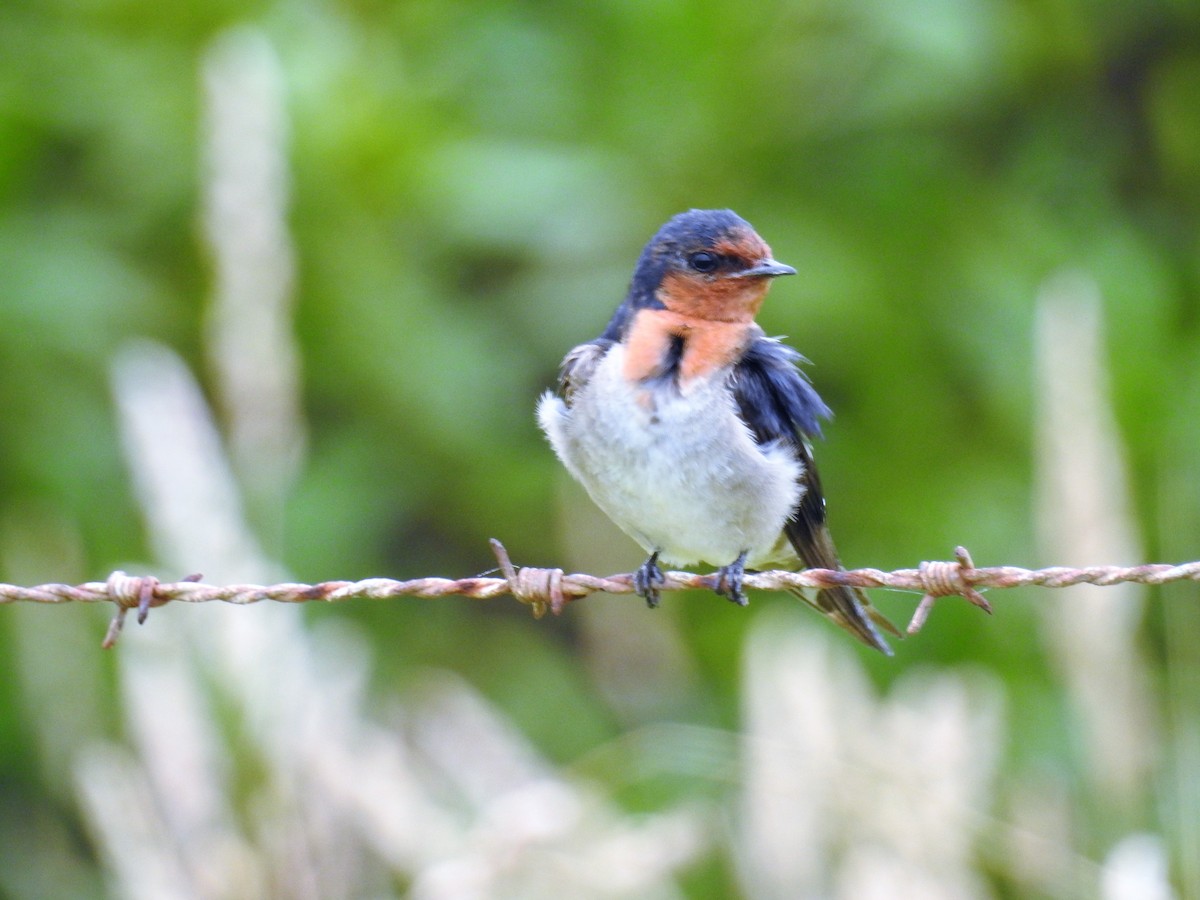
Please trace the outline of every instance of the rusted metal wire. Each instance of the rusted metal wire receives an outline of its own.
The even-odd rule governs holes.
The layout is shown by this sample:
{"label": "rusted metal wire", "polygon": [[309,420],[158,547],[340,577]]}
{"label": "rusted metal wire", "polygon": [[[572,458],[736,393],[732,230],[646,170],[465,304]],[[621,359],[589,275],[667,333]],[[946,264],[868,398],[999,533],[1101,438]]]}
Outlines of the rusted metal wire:
{"label": "rusted metal wire", "polygon": [[[564,573],[560,568],[514,567],[502,543],[492,540],[502,577],[476,577],[457,579],[430,577],[402,581],[384,578],[304,584],[297,583],[212,585],[201,582],[198,574],[172,582],[115,572],[105,581],[78,585],[46,584],[29,587],[0,584],[0,603],[110,602],[118,608],[102,646],[114,645],[128,610],[137,609],[139,622],[144,621],[149,609],[173,602],[199,603],[217,601],[240,605],[268,601],[291,603],[316,601],[335,602],[353,599],[385,600],[403,596],[430,599],[455,596],[486,600],[507,594],[530,606],[535,617],[560,612],[566,604],[598,592],[619,594],[634,593],[632,573],[603,576]],[[1126,583],[1156,585],[1185,580],[1200,581],[1200,561],[1181,564],[1149,564],[1134,566],[1053,567],[1034,570],[1009,566],[975,568],[967,549],[958,547],[953,561],[928,561],[915,568],[887,572],[869,568],[846,571],[811,569],[798,572],[769,571],[745,575],[744,588],[751,590],[778,591],[792,588],[826,588],[840,585],[918,592],[923,596],[907,629],[911,635],[920,629],[938,597],[959,596],[988,612],[992,610],[980,590],[1033,586],[1059,588],[1082,584],[1105,586]],[[661,591],[715,588],[715,575],[668,571]]]}

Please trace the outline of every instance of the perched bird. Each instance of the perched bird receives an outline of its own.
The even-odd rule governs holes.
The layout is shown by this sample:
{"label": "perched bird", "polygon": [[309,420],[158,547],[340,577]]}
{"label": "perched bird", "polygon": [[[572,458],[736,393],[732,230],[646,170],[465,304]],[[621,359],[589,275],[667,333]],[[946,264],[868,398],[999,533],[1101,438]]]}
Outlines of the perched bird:
{"label": "perched bird", "polygon": [[[539,400],[538,420],[559,458],[604,512],[651,555],[635,574],[635,588],[653,608],[664,580],[658,560],[682,566],[704,563],[719,566],[717,593],[745,606],[742,581],[745,568],[842,568],[826,524],[825,505],[808,440],[820,434],[820,420],[831,414],[798,366],[800,353],[764,333],[754,320],[773,279],[796,270],[773,259],[771,249],[745,220],[728,210],[690,210],[667,221],[641,252],[627,295],[599,338],[571,349],[561,364],[558,395],[548,392]],[[872,648],[892,653],[876,626],[899,634],[858,589],[838,586],[800,597]]]}

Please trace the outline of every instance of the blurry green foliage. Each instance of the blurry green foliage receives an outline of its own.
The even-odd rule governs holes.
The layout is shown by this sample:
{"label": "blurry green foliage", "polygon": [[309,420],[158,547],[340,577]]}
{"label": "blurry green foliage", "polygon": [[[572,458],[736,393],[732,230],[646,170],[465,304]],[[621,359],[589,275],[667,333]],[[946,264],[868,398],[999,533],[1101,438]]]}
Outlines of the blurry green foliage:
{"label": "blurry green foliage", "polygon": [[[7,0],[0,11],[0,523],[8,534],[35,518],[79,545],[78,557],[0,557],[3,581],[93,579],[149,553],[117,439],[107,375],[113,352],[127,338],[147,335],[172,345],[208,379],[202,348],[212,269],[199,229],[203,127],[200,58],[219,32],[248,22],[263,30],[281,60],[287,98],[292,233],[298,262],[296,326],[311,447],[286,509],[282,557],[298,580],[474,573],[492,566],[485,538],[500,536],[520,563],[590,568],[613,556],[565,557],[558,518],[576,500],[534,424],[532,407],[566,349],[598,332],[619,299],[640,246],[666,217],[686,207],[730,206],[752,221],[801,277],[776,286],[760,320],[811,358],[814,382],[838,415],[817,453],[846,564],[894,568],[970,546],[979,564],[1041,564],[1031,528],[1031,310],[1040,285],[1058,270],[1080,268],[1096,279],[1106,304],[1114,397],[1132,469],[1148,556],[1200,554],[1195,518],[1162,501],[1164,485],[1197,484],[1197,333],[1200,311],[1200,6],[1165,0],[978,0],[532,3],[402,2],[151,3],[146,0]],[[310,614],[359,620],[377,648],[382,687],[426,666],[451,667],[472,680],[556,760],[571,761],[626,725],[589,684],[576,616],[535,624],[511,604],[351,604]],[[947,602],[895,662],[864,660],[883,684],[913,661],[987,666],[1010,686],[1013,765],[1067,766],[1072,753],[1054,677],[1037,645],[1034,606],[1052,595],[1003,597],[992,622]],[[736,728],[741,637],[759,610],[785,601],[764,597],[744,612],[700,596],[667,600],[696,668],[683,708],[698,722]],[[37,768],[12,651],[20,618],[4,607],[0,620],[0,766],[1,818],[19,807],[71,820]],[[880,606],[902,620],[912,600],[881,597]],[[631,544],[609,551],[627,565],[638,558]],[[148,627],[170,628],[169,610]],[[650,614],[625,602],[630,619]]]}

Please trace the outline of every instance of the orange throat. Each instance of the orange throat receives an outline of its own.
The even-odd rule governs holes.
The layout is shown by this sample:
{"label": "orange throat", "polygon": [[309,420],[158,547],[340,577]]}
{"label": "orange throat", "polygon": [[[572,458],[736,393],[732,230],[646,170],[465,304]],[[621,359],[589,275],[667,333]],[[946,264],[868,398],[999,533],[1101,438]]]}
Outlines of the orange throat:
{"label": "orange throat", "polygon": [[635,315],[626,338],[624,376],[633,383],[642,383],[664,375],[673,340],[678,338],[683,340],[683,352],[679,364],[679,383],[682,388],[695,379],[704,377],[733,364],[745,350],[753,324],[752,314],[735,321],[715,320],[684,315],[670,310],[641,309]]}

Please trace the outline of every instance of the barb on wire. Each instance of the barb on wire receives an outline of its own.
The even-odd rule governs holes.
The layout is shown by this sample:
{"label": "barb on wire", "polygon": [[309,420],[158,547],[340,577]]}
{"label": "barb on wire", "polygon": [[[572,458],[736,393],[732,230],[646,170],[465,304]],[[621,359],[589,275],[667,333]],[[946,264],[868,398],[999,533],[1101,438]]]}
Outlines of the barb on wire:
{"label": "barb on wire", "polygon": [[[0,604],[18,602],[54,603],[75,602],[111,602],[118,608],[102,646],[114,645],[129,609],[136,609],[141,623],[150,609],[172,602],[223,602],[242,605],[268,600],[277,602],[340,601],[352,599],[389,599],[404,596],[432,599],[455,595],[484,600],[507,594],[528,605],[537,619],[549,611],[559,614],[566,604],[598,592],[621,594],[634,593],[632,573],[605,577],[565,573],[559,568],[515,567],[500,541],[491,541],[503,577],[442,578],[432,577],[401,581],[384,578],[311,584],[285,583],[270,585],[239,584],[219,586],[202,583],[199,575],[190,575],[176,582],[162,582],[152,576],[132,576],[116,571],[105,581],[78,585],[46,584],[26,588],[0,583]],[[867,568],[848,571],[822,570],[748,572],[743,583],[746,589],[776,591],[794,588],[827,588],[841,585],[919,592],[922,596],[907,630],[910,635],[920,630],[938,597],[959,596],[990,614],[991,606],[979,591],[1029,586],[1060,588],[1080,584],[1104,586],[1126,583],[1156,585],[1185,580],[1200,581],[1200,561],[1181,564],[1149,564],[1134,566],[1053,567],[1036,570],[1007,566],[976,568],[966,548],[957,547],[954,561],[927,561],[915,569],[901,569],[889,572]],[[669,571],[660,590],[714,589],[716,575]]]}

